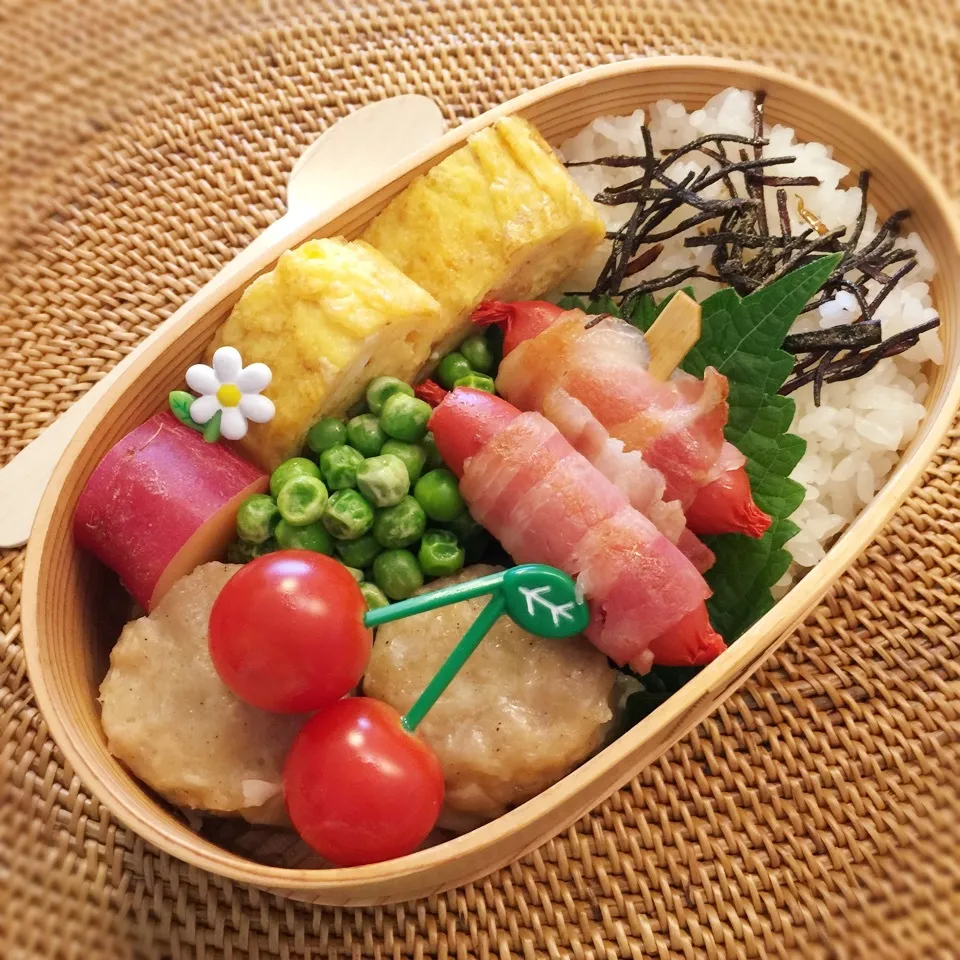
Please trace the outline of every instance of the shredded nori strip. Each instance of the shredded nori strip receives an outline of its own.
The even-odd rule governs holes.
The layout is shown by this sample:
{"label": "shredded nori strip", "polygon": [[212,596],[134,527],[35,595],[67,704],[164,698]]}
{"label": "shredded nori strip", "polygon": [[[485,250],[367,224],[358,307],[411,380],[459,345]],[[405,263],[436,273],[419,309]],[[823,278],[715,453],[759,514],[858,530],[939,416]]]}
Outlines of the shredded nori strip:
{"label": "shredded nori strip", "polygon": [[[745,185],[749,196],[758,202],[755,221],[758,233],[763,237],[769,236],[763,179],[754,173],[745,174]],[[764,125],[764,108],[766,96],[766,91],[758,90],[754,96],[754,159],[760,161],[762,157],[762,147],[759,142],[762,137]],[[745,159],[745,153],[741,151],[741,157]]]}
{"label": "shredded nori strip", "polygon": [[854,379],[866,373],[882,360],[904,352],[917,344],[921,333],[937,328],[940,323],[939,318],[934,318],[915,327],[891,336],[870,349],[857,351],[853,350],[841,356],[836,356],[834,351],[829,351],[818,358],[815,365],[798,363],[791,377],[780,390],[781,395],[788,395],[807,383],[821,384]]}
{"label": "shredded nori strip", "polygon": [[787,198],[786,191],[779,188],[776,192],[779,222],[782,236],[785,240],[790,238],[792,234],[791,226],[787,204]]}
{"label": "shredded nori strip", "polygon": [[[789,393],[806,383],[813,383],[815,404],[819,404],[823,384],[862,375],[883,358],[913,347],[922,332],[937,325],[935,320],[883,341],[876,310],[916,265],[916,251],[895,246],[907,210],[896,211],[881,224],[870,241],[860,246],[867,219],[870,173],[862,170],[857,181],[862,196],[854,225],[827,229],[819,220],[794,234],[791,227],[787,187],[820,186],[818,177],[767,174],[767,168],[796,162],[796,156],[763,158],[765,92],[755,93],[753,135],[705,134],[675,149],[655,153],[649,128],[641,127],[645,153],[637,156],[618,155],[568,163],[568,168],[594,165],[637,170],[641,174],[621,185],[605,189],[595,196],[596,202],[613,206],[634,204],[630,215],[620,229],[607,233],[612,250],[592,290],[576,294],[594,299],[605,296],[618,300],[622,314],[628,315],[645,295],[700,278],[727,285],[743,297],[822,255],[841,252],[839,264],[803,313],[817,309],[844,290],[855,298],[860,315],[852,323],[786,337],[783,348],[798,357],[793,373],[781,392]],[[698,230],[683,241],[687,247],[712,247],[711,272],[695,265],[630,284],[624,283],[653,264],[663,251],[663,241],[692,230]],[[697,151],[713,162],[677,181],[667,172],[677,160]],[[766,188],[775,189],[778,232],[772,232],[767,210]],[[707,198],[703,192],[721,182],[725,195]],[[691,212],[676,224],[674,214],[686,210]],[[736,175],[742,177],[743,189],[738,189]],[[736,160],[728,152],[728,147],[735,148]],[[868,289],[868,281],[880,286]]]}
{"label": "shredded nori strip", "polygon": [[659,291],[680,284],[689,279],[700,278],[718,282],[718,277],[705,273],[697,267],[690,267],[677,270],[665,276],[649,280],[632,287],[625,293],[621,302],[621,313],[628,315],[632,312],[638,301],[646,294]]}
{"label": "shredded nori strip", "polygon": [[813,176],[806,176],[791,177],[783,176],[765,176],[761,178],[764,186],[782,187],[789,186],[819,186],[820,182],[818,178]]}
{"label": "shredded nori strip", "polygon": [[568,169],[587,166],[601,166],[626,168],[635,167],[641,167],[647,164],[647,158],[643,156],[617,155],[610,156],[587,161],[569,161],[564,164]]}
{"label": "shredded nori strip", "polygon": [[606,313],[600,313],[598,314],[592,315],[588,321],[584,323],[583,329],[588,330],[595,326],[604,320],[609,319],[611,315]]}
{"label": "shredded nori strip", "polygon": [[860,323],[842,324],[834,327],[789,335],[784,339],[783,350],[795,354],[816,354],[831,349],[858,349],[878,344],[883,340],[879,323],[874,321]]}

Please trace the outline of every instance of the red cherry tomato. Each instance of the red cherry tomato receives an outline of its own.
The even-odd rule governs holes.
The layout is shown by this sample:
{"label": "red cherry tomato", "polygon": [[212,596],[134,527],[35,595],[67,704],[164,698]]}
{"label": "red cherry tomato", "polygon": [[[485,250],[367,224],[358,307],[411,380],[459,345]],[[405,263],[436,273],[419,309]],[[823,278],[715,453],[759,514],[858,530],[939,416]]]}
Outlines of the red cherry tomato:
{"label": "red cherry tomato", "polygon": [[402,729],[400,714],[389,705],[367,697],[346,698],[317,713],[302,728],[289,751],[284,768],[284,788],[288,814],[299,835],[324,858],[340,866],[353,866],[388,860],[414,851],[435,826],[444,797],[443,775],[436,755],[421,738]]}
{"label": "red cherry tomato", "polygon": [[209,649],[214,664],[223,682],[241,699],[254,706],[281,714],[313,711],[339,700],[357,685],[369,660],[372,642],[371,631],[362,624],[366,605],[355,579],[342,564],[322,554],[293,550],[266,554],[248,563],[227,582],[215,601],[209,621]]}

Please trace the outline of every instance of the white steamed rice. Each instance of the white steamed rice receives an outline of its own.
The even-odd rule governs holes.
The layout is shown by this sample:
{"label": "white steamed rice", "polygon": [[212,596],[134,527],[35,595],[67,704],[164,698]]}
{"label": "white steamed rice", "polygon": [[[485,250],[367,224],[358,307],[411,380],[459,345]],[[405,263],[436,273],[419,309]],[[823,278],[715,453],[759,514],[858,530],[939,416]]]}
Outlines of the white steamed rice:
{"label": "white steamed rice", "polygon": [[[792,431],[807,440],[807,451],[791,475],[806,488],[806,499],[792,517],[801,530],[788,545],[796,563],[778,586],[781,593],[805,570],[818,562],[833,539],[847,526],[884,483],[926,414],[922,402],[929,387],[924,364],[944,362],[938,329],[921,334],[919,344],[900,356],[881,361],[871,372],[856,380],[824,385],[821,406],[815,408],[810,384],[792,394],[798,405]],[[833,159],[829,145],[797,142],[793,130],[780,125],[766,126],[764,135],[771,141],[762,151],[765,156],[797,156],[797,162],[768,168],[769,175],[817,176],[820,187],[789,187],[791,225],[795,234],[808,226],[798,215],[795,195],[830,228],[854,223],[860,208],[861,190],[839,186],[850,169]],[[753,136],[753,92],[730,88],[711,99],[703,108],[688,112],[681,104],[663,99],[652,106],[648,120],[655,152],[674,149],[708,132]],[[917,250],[917,266],[878,308],[884,338],[936,317],[929,288],[936,266],[920,238],[913,232],[896,243]],[[641,109],[628,117],[601,117],[560,147],[567,161],[583,161],[613,154],[643,155],[641,128],[646,116]],[[711,247],[686,248],[682,235],[666,241],[660,258],[635,277],[635,283],[695,264],[710,269]],[[798,320],[794,332],[845,323],[857,315],[853,296],[844,292]],[[570,169],[571,174],[590,196],[636,177],[636,170],[587,166]],[[610,248],[605,243],[576,275],[565,281],[565,290],[591,288]],[[713,162],[700,152],[686,156],[670,169],[676,180]],[[599,211],[610,229],[620,228],[633,206],[600,206]],[[877,212],[870,205],[861,244],[868,243],[878,228]],[[701,300],[719,286],[709,280],[687,280]],[[774,202],[767,202],[772,231],[779,232]],[[704,193],[719,197],[724,186],[719,182]],[[868,297],[880,287],[872,280],[868,285]]]}

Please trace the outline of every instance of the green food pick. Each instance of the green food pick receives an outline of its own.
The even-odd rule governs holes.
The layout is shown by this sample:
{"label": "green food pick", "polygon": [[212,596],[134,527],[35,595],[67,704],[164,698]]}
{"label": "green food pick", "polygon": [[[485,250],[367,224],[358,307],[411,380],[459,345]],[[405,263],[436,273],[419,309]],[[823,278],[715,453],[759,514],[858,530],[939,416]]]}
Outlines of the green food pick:
{"label": "green food pick", "polygon": [[364,616],[364,624],[370,628],[479,596],[492,595],[490,599],[402,720],[403,727],[410,732],[414,730],[443,693],[499,617],[506,614],[522,628],[548,639],[568,637],[584,631],[589,623],[589,608],[578,594],[574,580],[559,570],[542,564],[527,564],[370,610]]}

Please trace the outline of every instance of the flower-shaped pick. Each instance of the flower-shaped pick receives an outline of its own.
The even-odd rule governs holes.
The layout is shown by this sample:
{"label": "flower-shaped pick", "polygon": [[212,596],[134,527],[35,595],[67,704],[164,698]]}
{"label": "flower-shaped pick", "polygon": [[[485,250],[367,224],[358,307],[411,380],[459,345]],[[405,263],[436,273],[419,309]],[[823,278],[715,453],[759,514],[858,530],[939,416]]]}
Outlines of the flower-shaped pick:
{"label": "flower-shaped pick", "polygon": [[[254,363],[244,367],[240,353],[234,347],[224,346],[215,351],[211,366],[204,364],[193,364],[186,372],[186,385],[201,395],[195,399],[177,390],[170,396],[171,408],[181,421],[201,429],[205,438],[211,442],[222,436],[229,440],[240,440],[246,435],[249,421],[263,424],[275,416],[275,407],[272,401],[260,394],[271,382],[272,372],[265,363]],[[189,402],[189,410],[184,409]]]}

